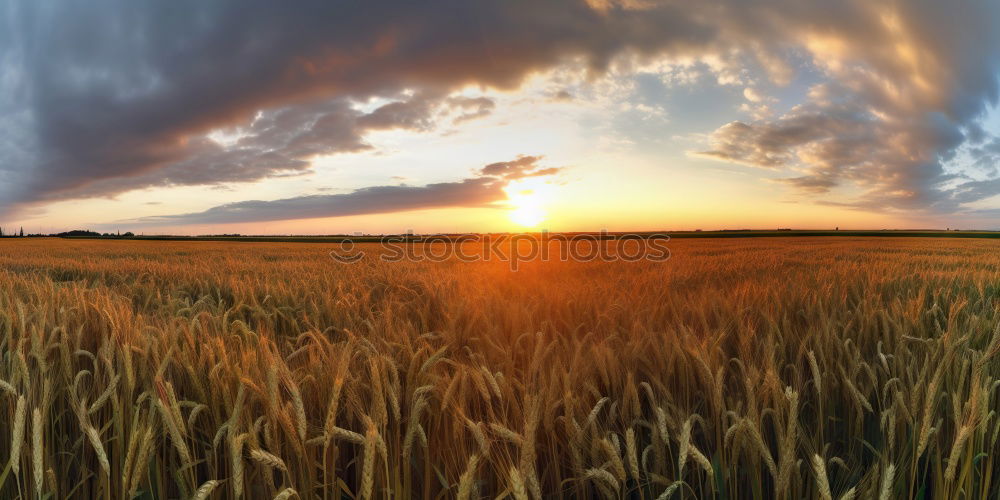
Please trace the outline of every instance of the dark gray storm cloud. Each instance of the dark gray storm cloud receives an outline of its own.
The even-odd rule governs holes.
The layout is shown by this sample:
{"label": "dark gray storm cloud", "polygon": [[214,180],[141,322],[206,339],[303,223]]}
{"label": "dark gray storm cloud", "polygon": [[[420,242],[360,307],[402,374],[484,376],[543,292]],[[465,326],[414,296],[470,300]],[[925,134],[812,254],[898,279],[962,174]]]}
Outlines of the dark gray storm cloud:
{"label": "dark gray storm cloud", "polygon": [[[29,131],[34,143],[0,151],[2,165],[17,162],[20,184],[4,193],[7,203],[109,194],[143,184],[254,180],[276,171],[302,170],[304,157],[284,150],[252,151],[224,152],[198,138],[212,129],[250,121],[258,111],[291,106],[285,126],[301,136],[291,140],[295,152],[354,150],[365,147],[351,125],[363,128],[402,126],[420,129],[428,126],[427,111],[434,103],[402,101],[360,118],[336,109],[323,116],[296,106],[329,98],[334,109],[350,100],[397,96],[409,88],[423,95],[445,96],[449,90],[470,82],[510,89],[532,70],[548,68],[568,57],[581,57],[591,67],[602,68],[612,56],[627,48],[648,52],[707,38],[709,29],[687,22],[676,7],[667,6],[643,13],[620,8],[596,9],[582,1],[558,0],[543,2],[450,0],[429,4],[405,0],[370,2],[316,0],[288,4],[262,0],[177,1],[157,3],[112,0],[35,2],[31,0],[5,0],[1,11],[6,30],[0,51],[26,116],[7,124]],[[442,104],[462,108],[460,120],[490,112],[489,102],[446,101]],[[284,131],[269,134],[262,140],[285,140]]]}
{"label": "dark gray storm cloud", "polygon": [[[452,124],[490,113],[495,103],[452,96],[454,90],[471,83],[493,88],[514,88],[529,74],[572,62],[600,74],[618,54],[711,59],[720,74],[744,74],[749,67],[765,69],[753,78],[783,83],[795,70],[794,61],[808,61],[830,84],[813,90],[806,103],[785,115],[722,127],[706,154],[728,161],[801,171],[785,183],[817,194],[843,184],[859,185],[866,193],[854,204],[870,208],[928,206],[947,211],[956,205],[955,183],[986,179],[957,179],[945,166],[959,148],[991,140],[978,124],[985,110],[997,100],[999,3],[982,0],[691,1],[687,0],[444,0],[440,2],[312,0],[291,3],[256,0],[142,2],[129,0],[0,0],[0,209],[53,200],[110,195],[139,187],[248,181],[307,172],[311,156],[370,149],[363,137],[371,130],[389,128],[427,130],[448,111]],[[212,130],[237,128],[230,143],[206,137]],[[356,105],[376,97],[388,104],[365,114]]]}
{"label": "dark gray storm cloud", "polygon": [[509,181],[530,176],[553,176],[562,170],[558,167],[540,167],[541,156],[521,156],[512,161],[491,164],[477,171],[475,176],[456,182],[434,183],[422,186],[392,185],[368,187],[341,194],[321,194],[266,201],[250,200],[216,206],[201,212],[148,217],[122,221],[143,226],[169,226],[193,224],[217,224],[335,217],[398,212],[424,209],[456,207],[483,207],[496,206],[508,198],[504,189]]}
{"label": "dark gray storm cloud", "polygon": [[[320,155],[364,151],[374,149],[363,139],[369,131],[391,129],[428,130],[442,112],[460,118],[469,113],[467,104],[452,105],[450,99],[422,96],[414,96],[380,106],[369,113],[360,113],[342,99],[323,99],[258,112],[247,126],[220,130],[222,138],[193,137],[184,146],[183,159],[144,173],[94,180],[74,190],[75,196],[98,196],[152,186],[200,185],[254,181],[266,178],[302,174],[311,168],[310,158]],[[476,107],[485,107],[491,109],[485,103]],[[483,102],[492,103],[489,99],[483,98]]]}

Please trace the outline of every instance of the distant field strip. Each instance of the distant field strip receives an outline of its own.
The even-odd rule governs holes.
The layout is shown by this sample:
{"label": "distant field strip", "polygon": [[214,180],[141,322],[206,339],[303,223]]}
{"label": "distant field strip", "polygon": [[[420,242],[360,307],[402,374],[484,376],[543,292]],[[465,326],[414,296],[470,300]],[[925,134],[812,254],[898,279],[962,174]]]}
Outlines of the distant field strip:
{"label": "distant field strip", "polygon": [[[830,230],[781,230],[777,231],[755,230],[720,230],[718,231],[647,231],[627,233],[610,232],[600,233],[544,233],[524,233],[520,236],[546,237],[550,239],[586,235],[608,239],[623,238],[657,238],[668,237],[672,239],[705,238],[798,237],[873,237],[884,238],[889,237],[920,238],[1000,238],[1000,232],[992,231],[891,230],[836,231]],[[405,241],[421,241],[429,238],[448,239],[467,237],[480,237],[486,239],[499,236],[514,236],[520,233],[502,233],[498,235],[480,234],[464,234],[420,235],[359,235],[303,236],[137,236],[129,238],[116,238],[68,237],[64,239],[127,239],[157,241],[218,241],[241,242],[298,243],[335,243],[347,241],[362,243],[371,243],[378,242],[386,237],[399,238]]]}

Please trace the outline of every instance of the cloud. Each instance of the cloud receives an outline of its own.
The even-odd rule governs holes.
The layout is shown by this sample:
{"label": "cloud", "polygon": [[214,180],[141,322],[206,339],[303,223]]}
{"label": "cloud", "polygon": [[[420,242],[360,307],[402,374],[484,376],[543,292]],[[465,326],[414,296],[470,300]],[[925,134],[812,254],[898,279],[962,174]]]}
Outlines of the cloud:
{"label": "cloud", "polygon": [[989,174],[995,175],[1000,174],[1000,138],[995,137],[988,142],[978,144],[970,148],[971,164],[974,167]]}
{"label": "cloud", "polygon": [[483,97],[472,98],[468,97],[459,96],[448,99],[448,104],[454,108],[460,110],[461,114],[454,118],[453,123],[456,124],[484,117],[493,112],[496,107],[495,101],[489,98]]}
{"label": "cloud", "polygon": [[516,160],[491,164],[479,170],[476,176],[455,182],[435,183],[422,186],[394,185],[373,186],[355,190],[350,193],[310,195],[269,201],[251,200],[216,206],[201,212],[147,217],[121,221],[146,227],[197,224],[217,224],[335,217],[398,212],[437,208],[497,206],[508,198],[504,189],[509,181],[530,176],[549,176],[557,174],[562,169],[553,167],[543,168],[536,163],[542,158],[535,156],[519,156]]}
{"label": "cloud", "polygon": [[758,91],[752,88],[748,87],[743,90],[743,94],[746,99],[752,103],[756,103],[760,102],[765,99]]}
{"label": "cloud", "polygon": [[570,102],[574,100],[575,96],[568,90],[563,89],[554,92],[550,94],[550,100],[557,102]]}
{"label": "cloud", "polygon": [[421,131],[430,129],[433,123],[431,114],[435,103],[432,99],[422,96],[403,101],[396,101],[382,106],[370,113],[358,119],[358,125],[363,128],[377,130],[398,128]]}
{"label": "cloud", "polygon": [[[807,99],[782,115],[728,123],[711,133],[710,147],[695,155],[798,174],[778,181],[811,196],[828,195],[839,185],[861,193],[848,199],[823,197],[829,203],[872,211],[917,210],[946,213],[960,211],[962,204],[985,199],[999,192],[1000,185],[992,180],[973,185],[954,183],[969,166],[955,160],[959,150],[987,139],[980,123],[984,113],[997,103],[1000,52],[992,49],[998,41],[995,26],[1000,19],[997,3],[963,2],[951,13],[947,5],[935,2],[843,2],[790,6],[787,15],[765,20],[787,44],[800,46],[824,79],[810,89]],[[998,160],[987,146],[972,150],[981,171]],[[746,22],[761,18],[752,14]]]}
{"label": "cloud", "polygon": [[[799,171],[802,175],[777,180],[806,194],[822,195],[841,185],[860,187],[864,192],[854,200],[840,201],[836,205],[872,210],[892,209],[954,211],[959,205],[989,196],[986,189],[969,190],[960,196],[949,184],[957,177],[945,170],[944,163],[952,158],[966,139],[958,124],[939,113],[930,113],[917,119],[903,116],[884,117],[873,113],[867,101],[854,99],[840,102],[812,103],[797,107],[780,117],[750,123],[732,122],[717,129],[711,136],[712,148],[694,154],[767,169]],[[974,199],[972,192],[982,195]]]}
{"label": "cloud", "polygon": [[970,181],[959,184],[953,188],[950,192],[953,202],[960,204],[969,203],[985,199],[1000,193],[1000,178],[995,178],[991,179],[978,181]]}
{"label": "cloud", "polygon": [[514,160],[503,162],[491,163],[480,169],[480,175],[498,177],[507,180],[514,180],[529,177],[549,176],[559,173],[562,169],[559,167],[539,168],[537,163],[542,160],[543,156],[535,156],[521,155]]}
{"label": "cloud", "polygon": [[457,182],[431,184],[424,186],[377,186],[360,189],[347,194],[312,195],[268,201],[255,200],[243,201],[217,206],[201,212],[184,214],[147,217],[130,221],[144,226],[256,222],[345,216],[396,212],[434,208],[487,206],[504,198],[503,188],[485,177]]}
{"label": "cloud", "polygon": [[821,175],[812,175],[810,176],[804,176],[788,178],[783,178],[775,179],[776,182],[783,183],[794,187],[802,191],[814,194],[824,194],[837,185],[837,181],[829,176],[825,177]]}
{"label": "cloud", "polygon": [[[675,6],[644,13],[620,8],[598,11],[581,1],[561,0],[525,4],[496,0],[480,2],[449,1],[431,6],[402,0],[378,3],[305,1],[292,8],[264,0],[177,1],[167,5],[142,4],[125,0],[62,1],[41,4],[26,0],[11,0],[3,4],[6,33],[0,40],[0,53],[11,75],[0,91],[16,91],[25,120],[16,122],[18,130],[30,131],[32,140],[0,150],[0,165],[18,159],[19,188],[7,202],[28,202],[111,194],[143,185],[251,181],[280,172],[305,170],[308,159],[298,153],[364,149],[363,139],[352,135],[343,105],[399,95],[408,90],[445,99],[454,90],[473,83],[495,88],[513,88],[529,73],[578,57],[595,70],[606,66],[612,56],[628,48],[649,52],[706,36],[705,28],[686,23]],[[283,131],[300,133],[292,152],[219,149],[204,138],[214,129],[251,124],[258,112],[285,108]],[[425,130],[430,103],[410,100],[391,104],[354,122],[363,130],[393,126]],[[489,102],[457,99],[443,104],[459,109],[458,122],[489,113]],[[333,112],[320,118],[297,106],[327,99]],[[333,146],[320,145],[328,132]],[[285,140],[278,132],[263,139]]]}
{"label": "cloud", "polygon": [[221,130],[214,134],[192,138],[180,147],[182,159],[147,172],[92,181],[72,191],[74,197],[89,197],[106,196],[130,190],[158,186],[204,185],[258,181],[262,179],[305,174],[311,170],[311,159],[317,156],[374,150],[364,137],[371,131],[393,129],[420,131],[429,130],[440,116],[448,116],[469,119],[469,108],[474,106],[477,117],[487,115],[491,110],[489,99],[471,99],[473,105],[462,101],[455,105],[452,98],[421,95],[388,102],[367,113],[360,112],[344,99],[323,99],[259,112],[246,124]]}
{"label": "cloud", "polygon": [[806,176],[786,180],[788,184],[799,186],[821,193],[835,186],[840,179],[853,177],[860,181],[877,177],[878,169],[898,160],[896,148],[902,131],[892,128],[870,116],[859,103],[843,103],[835,105],[800,106],[775,119],[749,123],[734,121],[719,128],[711,136],[712,148],[694,154],[762,168],[778,170],[794,167],[804,167],[808,172]]}
{"label": "cloud", "polygon": [[[455,124],[488,114],[496,104],[454,94],[472,84],[488,89],[515,89],[527,76],[569,64],[600,74],[619,56],[705,62],[721,81],[754,89],[747,97],[767,104],[757,80],[785,84],[803,64],[824,80],[800,106],[781,116],[721,127],[706,156],[797,173],[785,183],[819,193],[845,183],[865,191],[851,204],[872,209],[954,209],[953,177],[946,167],[961,145],[983,134],[978,121],[998,97],[1000,3],[984,1],[959,2],[874,0],[798,1],[791,0],[639,1],[556,0],[533,2],[447,0],[433,5],[411,1],[363,2],[303,1],[293,8],[266,0],[178,0],[165,5],[123,0],[53,1],[6,0],[0,6],[0,141],[0,208],[45,201],[114,194],[147,186],[244,182],[308,172],[312,156],[371,149],[365,134],[384,128],[427,130],[447,111]],[[359,112],[357,104],[376,99],[391,101],[370,113]],[[232,142],[211,137],[219,129],[231,131]]]}

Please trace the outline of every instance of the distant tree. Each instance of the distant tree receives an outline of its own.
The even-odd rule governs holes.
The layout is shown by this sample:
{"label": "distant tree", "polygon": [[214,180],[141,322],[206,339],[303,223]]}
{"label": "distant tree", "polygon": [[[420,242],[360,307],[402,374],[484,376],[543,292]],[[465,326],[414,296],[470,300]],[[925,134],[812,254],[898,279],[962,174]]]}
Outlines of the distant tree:
{"label": "distant tree", "polygon": [[99,237],[102,235],[99,233],[87,230],[74,230],[70,231],[56,234],[55,236],[64,237]]}
{"label": "distant tree", "polygon": [[125,232],[123,236],[127,238],[131,238],[135,236],[134,233],[130,232]]}
{"label": "distant tree", "polygon": [[3,231],[1,227],[0,230],[0,237],[3,237]]}
{"label": "distant tree", "polygon": [[19,235],[20,237],[24,237],[24,233],[23,228],[22,226],[20,229]]}

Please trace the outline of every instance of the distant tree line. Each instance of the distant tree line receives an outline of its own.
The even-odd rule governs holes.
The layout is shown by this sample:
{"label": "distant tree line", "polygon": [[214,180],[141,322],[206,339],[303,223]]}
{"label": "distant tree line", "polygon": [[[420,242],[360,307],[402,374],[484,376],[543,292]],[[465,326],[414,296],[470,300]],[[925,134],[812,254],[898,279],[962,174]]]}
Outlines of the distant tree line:
{"label": "distant tree line", "polygon": [[100,238],[131,238],[135,236],[133,232],[120,233],[122,232],[114,233],[103,233],[87,230],[73,230],[54,234],[51,236],[64,237],[77,237]]}
{"label": "distant tree line", "polygon": [[64,232],[48,234],[25,234],[22,226],[17,232],[7,234],[0,226],[0,238],[33,237],[76,237],[99,238],[133,238],[135,235],[131,232],[103,233],[87,230],[73,230]]}

